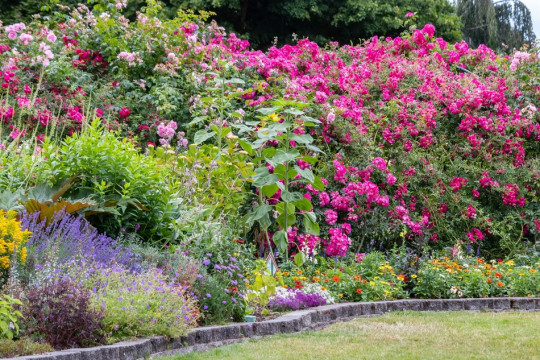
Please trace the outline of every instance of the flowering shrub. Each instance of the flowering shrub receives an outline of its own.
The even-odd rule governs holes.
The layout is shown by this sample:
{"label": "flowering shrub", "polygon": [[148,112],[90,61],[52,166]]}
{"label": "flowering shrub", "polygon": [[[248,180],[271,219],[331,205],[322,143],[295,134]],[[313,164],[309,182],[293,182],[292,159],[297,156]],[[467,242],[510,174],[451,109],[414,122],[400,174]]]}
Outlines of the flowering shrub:
{"label": "flowering shrub", "polygon": [[16,214],[14,211],[8,211],[0,210],[0,269],[2,276],[2,280],[6,279],[9,273],[10,266],[13,267],[19,264],[24,264],[27,256],[27,249],[25,246],[31,234],[31,231],[21,229],[21,223],[15,218]]}
{"label": "flowering shrub", "polygon": [[413,275],[414,286],[413,290],[415,297],[432,298],[484,297],[503,296],[538,296],[540,292],[540,264],[529,266],[516,266],[513,260],[505,261],[501,260],[497,261],[487,262],[480,258],[468,258],[452,260],[448,258],[442,258],[422,262],[418,275]]}
{"label": "flowering shrub", "polygon": [[31,287],[26,294],[27,299],[23,312],[25,318],[27,334],[45,339],[50,344],[58,349],[74,347],[94,346],[105,342],[102,311],[96,311],[91,308],[91,294],[89,290],[85,289],[78,284],[67,279],[57,279],[59,280],[45,283],[38,287]]}
{"label": "flowering shrub", "polygon": [[199,314],[193,297],[186,293],[187,288],[171,282],[158,270],[149,270],[140,274],[131,273],[120,267],[107,267],[98,269],[84,281],[86,287],[90,288],[93,294],[92,299],[93,307],[103,312],[103,322],[106,332],[110,338],[117,339],[157,335],[164,335],[172,337],[178,337],[185,334],[186,330],[196,324]]}
{"label": "flowering shrub", "polygon": [[205,270],[200,272],[192,291],[197,293],[201,314],[201,319],[203,323],[221,323],[235,320],[236,321],[243,319],[246,305],[244,301],[246,286],[243,275],[236,258],[230,255],[228,259],[222,262],[217,262],[211,261],[212,255],[209,253],[202,263]]}

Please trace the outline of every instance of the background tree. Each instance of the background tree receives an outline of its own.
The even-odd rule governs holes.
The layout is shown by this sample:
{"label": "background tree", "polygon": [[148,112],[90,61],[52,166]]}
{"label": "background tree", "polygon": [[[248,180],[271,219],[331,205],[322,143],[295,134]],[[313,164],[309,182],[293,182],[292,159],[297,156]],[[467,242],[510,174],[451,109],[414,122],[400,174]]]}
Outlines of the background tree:
{"label": "background tree", "polygon": [[[178,9],[207,10],[216,12],[215,20],[228,30],[250,40],[253,47],[263,49],[271,46],[276,36],[280,44],[291,42],[295,33],[298,38],[307,37],[322,44],[337,40],[341,43],[357,43],[361,40],[375,35],[384,36],[396,36],[406,29],[405,16],[408,12],[416,13],[415,22],[420,27],[427,23],[433,23],[437,29],[437,35],[449,41],[461,40],[461,23],[452,4],[447,0],[365,0],[359,1],[345,0],[162,0],[163,10],[163,17],[172,17]],[[43,1],[37,0],[0,0],[0,18],[5,24],[29,20],[32,14],[40,12]],[[146,4],[144,0],[128,0],[128,7],[123,14],[134,20],[136,11]],[[83,0],[59,0],[63,4],[73,6],[79,2],[88,3]],[[100,1],[91,0],[90,3]]]}
{"label": "background tree", "polygon": [[437,27],[437,35],[451,41],[461,40],[461,23],[452,4],[447,0],[365,0],[361,1],[343,0],[290,0],[285,2],[278,0],[170,0],[173,5],[196,10],[203,9],[217,12],[216,20],[222,25],[248,38],[254,47],[265,48],[272,44],[274,37],[278,38],[279,43],[290,42],[295,34],[300,38],[307,37],[320,43],[335,41],[342,43],[357,43],[361,39],[376,35],[383,36],[398,36],[405,28],[405,15],[409,12],[415,13],[418,26],[431,23]]}
{"label": "background tree", "polygon": [[498,0],[494,2],[491,0],[456,0],[457,13],[461,19],[464,25],[463,34],[464,39],[473,46],[477,46],[483,44],[495,49],[504,50],[505,45],[510,52],[514,48],[519,49],[525,44],[530,44],[536,39],[533,30],[530,10],[519,0]]}

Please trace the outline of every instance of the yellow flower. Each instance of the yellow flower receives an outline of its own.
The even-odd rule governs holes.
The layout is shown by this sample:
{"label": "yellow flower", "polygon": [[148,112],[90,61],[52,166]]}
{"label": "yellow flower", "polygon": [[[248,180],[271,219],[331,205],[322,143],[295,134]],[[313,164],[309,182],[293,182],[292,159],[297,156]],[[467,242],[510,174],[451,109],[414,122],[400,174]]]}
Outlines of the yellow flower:
{"label": "yellow flower", "polygon": [[268,116],[271,121],[276,122],[280,121],[280,117],[277,114],[273,113]]}
{"label": "yellow flower", "polygon": [[529,272],[534,274],[534,273],[538,272],[534,269],[530,269]]}
{"label": "yellow flower", "polygon": [[374,286],[375,284],[375,282],[374,281],[370,281],[369,284],[370,286]]}
{"label": "yellow flower", "polygon": [[10,264],[9,259],[7,256],[4,256],[0,257],[0,268],[4,269],[8,269]]}
{"label": "yellow flower", "polygon": [[411,278],[415,279],[413,278],[417,278],[417,275],[416,274],[412,274],[411,277]]}
{"label": "yellow flower", "polygon": [[339,297],[343,297],[343,294],[338,294]]}

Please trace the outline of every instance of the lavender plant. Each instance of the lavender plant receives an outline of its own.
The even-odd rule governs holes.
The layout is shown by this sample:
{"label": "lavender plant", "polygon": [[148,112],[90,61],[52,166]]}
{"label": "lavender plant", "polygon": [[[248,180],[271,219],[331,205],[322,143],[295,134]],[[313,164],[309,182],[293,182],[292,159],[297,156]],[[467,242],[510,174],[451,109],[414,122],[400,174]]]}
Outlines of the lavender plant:
{"label": "lavender plant", "polygon": [[[70,269],[77,271],[82,271],[81,265],[90,265],[94,263],[103,265],[120,264],[133,270],[136,265],[131,250],[118,244],[116,240],[109,237],[105,234],[101,234],[82,217],[74,215],[70,215],[60,212],[49,225],[38,220],[38,214],[21,213],[21,226],[33,233],[27,245],[28,253],[25,269],[26,281],[35,283],[52,277],[59,272],[68,273]],[[32,274],[32,282],[28,274]]]}

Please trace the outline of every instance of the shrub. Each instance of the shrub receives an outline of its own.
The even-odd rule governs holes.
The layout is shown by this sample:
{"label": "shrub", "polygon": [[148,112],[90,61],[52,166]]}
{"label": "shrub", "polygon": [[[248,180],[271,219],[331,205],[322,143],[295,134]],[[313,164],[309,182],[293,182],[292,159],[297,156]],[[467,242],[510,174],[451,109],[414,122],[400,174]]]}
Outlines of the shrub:
{"label": "shrub", "polygon": [[85,281],[86,286],[92,289],[92,301],[93,307],[102,311],[104,316],[103,321],[108,336],[113,339],[122,339],[132,337],[163,335],[171,337],[178,337],[184,335],[187,329],[194,326],[197,322],[199,313],[193,297],[187,294],[188,287],[169,282],[163,273],[155,269],[151,269],[138,274],[132,273],[120,267],[97,269],[92,276]]}
{"label": "shrub", "polygon": [[22,305],[22,302],[7,295],[3,295],[0,301],[0,330],[2,331],[0,334],[0,339],[6,339],[11,340],[19,335],[19,326],[18,322],[20,317],[22,317],[22,313],[16,309],[16,305]]}
{"label": "shrub", "polygon": [[21,229],[21,223],[16,218],[16,212],[0,210],[0,268],[2,284],[8,278],[10,268],[16,267],[18,263],[25,263],[27,255],[27,250],[25,246],[31,233],[29,231]]}
{"label": "shrub", "polygon": [[81,180],[68,191],[67,196],[86,189],[93,200],[97,201],[100,207],[98,213],[90,217],[89,221],[101,232],[116,236],[126,231],[136,231],[147,241],[159,241],[165,236],[168,225],[167,221],[169,214],[169,194],[164,171],[155,158],[140,154],[133,142],[127,139],[121,139],[117,133],[104,129],[97,120],[79,133],[66,138],[58,150],[45,144],[43,151],[48,160],[44,169],[50,182],[54,184],[61,179],[77,176]]}
{"label": "shrub", "polygon": [[229,322],[235,320],[240,322],[243,318],[245,311],[244,293],[246,288],[241,268],[238,266],[237,259],[230,255],[229,258],[222,262],[213,262],[207,258],[202,261],[203,266],[193,288],[197,295],[202,315],[201,320],[203,324]]}
{"label": "shrub", "polygon": [[102,311],[91,309],[91,292],[76,283],[66,279],[59,279],[45,284],[40,287],[33,287],[27,290],[27,299],[23,313],[28,323],[27,328],[28,335],[42,338],[57,349],[92,346],[105,343]]}

